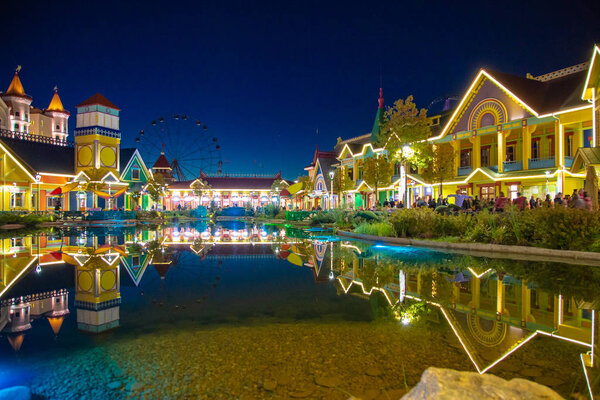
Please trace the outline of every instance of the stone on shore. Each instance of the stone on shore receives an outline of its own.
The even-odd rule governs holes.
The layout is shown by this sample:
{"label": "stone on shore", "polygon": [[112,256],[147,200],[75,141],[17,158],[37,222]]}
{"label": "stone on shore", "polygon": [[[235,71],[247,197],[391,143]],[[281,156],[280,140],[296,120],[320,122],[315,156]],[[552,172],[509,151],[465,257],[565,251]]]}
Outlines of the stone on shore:
{"label": "stone on shore", "polygon": [[447,369],[430,367],[424,372],[419,383],[404,396],[401,400],[422,400],[426,399],[447,400],[460,398],[479,399],[542,399],[555,400],[563,398],[548,387],[523,379],[513,379],[509,381],[490,374],[481,375],[475,372],[464,372]]}

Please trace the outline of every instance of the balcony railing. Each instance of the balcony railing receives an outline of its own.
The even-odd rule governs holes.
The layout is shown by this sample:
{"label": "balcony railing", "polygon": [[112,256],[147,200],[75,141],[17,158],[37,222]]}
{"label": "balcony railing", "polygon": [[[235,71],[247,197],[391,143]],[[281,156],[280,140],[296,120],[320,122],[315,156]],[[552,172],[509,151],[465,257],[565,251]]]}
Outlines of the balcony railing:
{"label": "balcony railing", "polygon": [[457,176],[462,176],[469,175],[473,170],[472,166],[466,166],[462,167],[459,167],[457,172]]}
{"label": "balcony railing", "polygon": [[488,166],[483,166],[481,167],[487,168],[496,173],[498,173],[498,166],[496,165],[486,165]]}
{"label": "balcony railing", "polygon": [[54,145],[63,146],[73,147],[75,143],[70,141],[57,139],[51,137],[21,132],[12,131],[4,129],[0,129],[0,137],[29,141],[34,142],[50,144]]}
{"label": "balcony railing", "polygon": [[522,170],[523,169],[522,160],[518,160],[514,161],[504,161],[503,164],[503,171],[506,172]]}
{"label": "balcony railing", "polygon": [[529,161],[529,169],[546,168],[551,168],[555,166],[555,158],[553,157],[546,157],[544,158],[530,158]]}
{"label": "balcony railing", "polygon": [[566,156],[565,155],[564,160],[565,166],[570,168],[571,167],[573,163],[574,157]]}

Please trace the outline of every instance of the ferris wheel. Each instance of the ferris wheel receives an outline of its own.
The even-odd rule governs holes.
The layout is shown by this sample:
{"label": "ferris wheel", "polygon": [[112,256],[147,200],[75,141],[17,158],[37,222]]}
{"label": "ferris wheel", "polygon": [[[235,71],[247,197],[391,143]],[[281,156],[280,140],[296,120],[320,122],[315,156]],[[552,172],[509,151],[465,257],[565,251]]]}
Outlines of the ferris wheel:
{"label": "ferris wheel", "polygon": [[171,165],[173,175],[176,180],[181,181],[197,178],[201,171],[208,174],[220,174],[222,165],[220,145],[216,136],[210,133],[207,126],[199,119],[183,114],[174,114],[159,117],[153,120],[144,129],[140,130],[135,140],[142,157],[151,165],[156,161],[162,151]]}

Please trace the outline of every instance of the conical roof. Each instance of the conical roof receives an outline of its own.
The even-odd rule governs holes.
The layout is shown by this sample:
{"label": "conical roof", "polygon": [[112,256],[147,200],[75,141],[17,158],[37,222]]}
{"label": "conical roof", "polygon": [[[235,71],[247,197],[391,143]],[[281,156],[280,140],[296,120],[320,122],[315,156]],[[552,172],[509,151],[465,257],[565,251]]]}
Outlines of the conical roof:
{"label": "conical roof", "polygon": [[31,97],[26,94],[17,72],[16,71],[11,82],[7,90],[3,95],[7,95],[24,97],[31,98]]}
{"label": "conical roof", "polygon": [[373,127],[371,131],[371,142],[374,143],[379,139],[380,131],[380,127],[383,122],[384,114],[384,100],[382,92],[382,88],[380,88],[380,92],[378,102],[378,107],[375,118]]}
{"label": "conical roof", "polygon": [[157,169],[155,168],[162,169],[171,169],[171,166],[168,161],[166,157],[162,151],[161,154],[153,166],[153,169]]}
{"label": "conical roof", "polygon": [[101,94],[97,93],[81,103],[76,106],[80,107],[88,105],[101,105],[120,111],[120,109],[112,103]]}
{"label": "conical roof", "polygon": [[55,91],[51,101],[47,109],[47,111],[56,111],[66,113],[68,113],[64,108],[57,91],[57,89],[55,89]]}

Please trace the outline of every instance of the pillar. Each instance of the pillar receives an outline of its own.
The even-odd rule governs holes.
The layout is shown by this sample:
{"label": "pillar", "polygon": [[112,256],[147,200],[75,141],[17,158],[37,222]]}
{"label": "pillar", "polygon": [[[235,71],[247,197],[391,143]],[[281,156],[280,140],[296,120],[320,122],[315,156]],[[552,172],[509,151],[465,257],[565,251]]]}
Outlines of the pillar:
{"label": "pillar", "polygon": [[457,174],[459,166],[460,166],[460,144],[459,140],[454,140],[452,141],[452,145],[454,152],[454,173]]}
{"label": "pillar", "polygon": [[521,289],[521,326],[525,328],[531,309],[530,310],[531,303],[531,291],[527,287],[527,282],[523,279]]}
{"label": "pillar", "polygon": [[472,284],[472,308],[474,314],[476,310],[480,308],[480,278],[473,276],[473,278],[471,282]]}
{"label": "pillar", "polygon": [[497,154],[498,168],[498,172],[501,173],[503,172],[503,163],[505,159],[505,144],[504,135],[502,131],[498,131],[498,149]]}
{"label": "pillar", "polygon": [[504,287],[502,283],[502,278],[501,280],[499,276],[497,282],[497,304],[496,309],[497,317],[498,321],[501,317],[504,311]]}
{"label": "pillar", "polygon": [[480,147],[481,137],[479,136],[474,136],[470,139],[473,145],[472,164],[473,169],[476,169],[481,167],[481,145]]}
{"label": "pillar", "polygon": [[530,169],[528,164],[531,157],[531,133],[534,131],[530,127],[526,126],[523,127],[522,142],[522,158],[523,170]]}
{"label": "pillar", "polygon": [[563,155],[562,153],[564,136],[563,133],[563,125],[557,120],[555,123],[555,139],[554,143],[555,149],[555,165],[558,167],[563,165]]}

